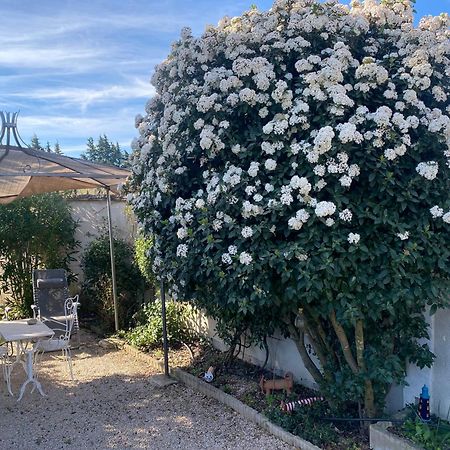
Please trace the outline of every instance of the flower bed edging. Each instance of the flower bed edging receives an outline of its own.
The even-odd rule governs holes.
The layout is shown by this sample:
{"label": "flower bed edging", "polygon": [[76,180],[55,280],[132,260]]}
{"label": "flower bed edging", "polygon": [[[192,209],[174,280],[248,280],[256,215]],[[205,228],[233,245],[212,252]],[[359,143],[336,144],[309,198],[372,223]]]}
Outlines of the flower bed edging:
{"label": "flower bed edging", "polygon": [[171,372],[175,378],[192,388],[227,405],[247,419],[255,423],[273,435],[287,443],[297,448],[304,450],[320,450],[320,448],[307,441],[284,430],[280,427],[272,423],[267,417],[230,395],[194,376],[178,368],[174,368]]}
{"label": "flower bed edging", "polygon": [[380,422],[370,425],[370,448],[374,450],[423,450],[423,447],[418,446],[405,439],[390,432],[387,428],[392,426],[392,422]]}
{"label": "flower bed edging", "polygon": [[[284,430],[280,427],[272,423],[267,417],[230,395],[194,376],[178,368],[171,368],[170,373],[174,378],[197,391],[207,396],[215,399],[228,406],[246,418],[259,426],[271,434],[290,445],[302,450],[321,450],[320,448],[309,442]],[[156,370],[164,371],[164,365],[162,361],[158,361],[152,356],[141,351],[119,339],[110,339],[109,341],[115,344],[118,348],[122,348],[129,353],[140,358],[144,358],[149,365]]]}

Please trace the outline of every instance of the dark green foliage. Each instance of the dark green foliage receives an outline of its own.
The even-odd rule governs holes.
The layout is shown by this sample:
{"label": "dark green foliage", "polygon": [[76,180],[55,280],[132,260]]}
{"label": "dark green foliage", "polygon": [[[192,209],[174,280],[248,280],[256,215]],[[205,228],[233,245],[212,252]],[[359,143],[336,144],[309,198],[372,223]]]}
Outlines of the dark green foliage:
{"label": "dark green foliage", "polygon": [[[161,302],[158,300],[145,305],[139,315],[139,325],[126,333],[125,338],[131,344],[144,349],[152,349],[160,346],[162,342],[162,325]],[[187,304],[171,301],[166,302],[166,314],[168,338],[170,346],[178,346],[182,343],[189,343],[196,339],[189,323],[189,316],[192,310]]]}
{"label": "dark green foliage", "polygon": [[92,137],[89,138],[87,142],[87,152],[81,155],[82,158],[96,163],[101,163],[121,167],[127,166],[128,154],[126,151],[122,151],[118,143],[113,143],[109,141],[107,135],[100,136],[96,145]]}
{"label": "dark green foliage", "polygon": [[152,239],[142,236],[138,236],[135,241],[135,254],[136,262],[141,273],[150,285],[155,285],[155,278],[152,270],[150,257],[149,259],[148,255],[148,251],[152,245]]}
{"label": "dark green foliage", "polygon": [[8,298],[7,303],[14,309],[14,316],[31,316],[32,292],[32,271],[36,268],[63,268],[68,270],[68,266],[77,243],[74,237],[75,230],[77,226],[70,213],[70,208],[62,196],[52,193],[17,200],[10,204],[0,206],[0,255],[2,272],[0,276],[1,288]]}
{"label": "dark green foliage", "polygon": [[30,144],[31,148],[32,148],[35,150],[44,150],[44,149],[40,143],[40,141],[37,135],[35,133],[32,137]]}
{"label": "dark green foliage", "polygon": [[271,421],[280,426],[286,430],[307,440],[318,446],[326,445],[339,440],[339,436],[336,430],[332,424],[321,420],[325,417],[329,416],[329,407],[323,402],[318,402],[314,403],[310,406],[300,407],[296,409],[290,414],[283,412],[280,408],[280,403],[283,398],[283,394],[275,394],[267,397],[267,401],[268,405],[264,413]]}
{"label": "dark green foliage", "polygon": [[[97,317],[102,328],[106,333],[114,330],[114,314],[112,294],[111,266],[109,238],[106,234],[91,242],[83,256],[82,264],[84,271],[85,278],[82,291],[83,314],[92,314]],[[132,246],[120,239],[114,239],[115,263],[117,287],[119,321],[122,328],[128,328],[132,323],[133,316],[142,305],[144,292],[146,285],[145,281],[141,274],[134,258]]]}
{"label": "dark green foliage", "polygon": [[429,424],[422,422],[419,418],[415,418],[415,420],[409,420],[404,423],[403,428],[404,435],[417,444],[421,445],[426,450],[448,450],[450,447],[450,424],[447,422],[438,420],[437,423],[433,423]]}

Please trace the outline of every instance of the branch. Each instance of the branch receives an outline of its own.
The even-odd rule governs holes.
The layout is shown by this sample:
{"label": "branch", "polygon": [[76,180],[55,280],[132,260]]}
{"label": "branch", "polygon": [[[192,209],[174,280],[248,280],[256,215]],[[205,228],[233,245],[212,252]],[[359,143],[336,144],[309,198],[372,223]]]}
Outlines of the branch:
{"label": "branch", "polygon": [[357,361],[359,368],[363,371],[367,370],[366,369],[364,358],[364,339],[363,322],[361,319],[357,319],[355,326],[355,335],[356,351]]}
{"label": "branch", "polygon": [[323,376],[310,357],[306,349],[304,340],[305,338],[305,334],[303,330],[297,329],[294,325],[290,323],[289,326],[289,330],[295,344],[299,352],[305,367],[311,375],[317,384],[321,384],[323,380]]}
{"label": "branch", "polygon": [[340,343],[345,359],[354,374],[357,374],[359,371],[358,366],[351,351],[350,347],[344,328],[337,322],[336,315],[333,309],[330,315],[330,320]]}

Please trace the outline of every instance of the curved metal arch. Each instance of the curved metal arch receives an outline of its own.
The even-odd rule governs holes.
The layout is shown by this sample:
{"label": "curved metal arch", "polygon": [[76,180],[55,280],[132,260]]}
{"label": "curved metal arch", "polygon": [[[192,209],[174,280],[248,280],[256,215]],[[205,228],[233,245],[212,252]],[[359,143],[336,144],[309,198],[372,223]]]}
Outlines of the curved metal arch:
{"label": "curved metal arch", "polygon": [[[13,145],[24,149],[23,143],[25,146],[25,148],[29,147],[21,137],[18,131],[17,126],[17,120],[19,112],[15,112],[13,113],[0,111],[1,124],[0,135],[0,145],[4,145],[8,146]],[[6,135],[6,144],[1,143]],[[13,138],[16,144],[11,144],[11,138]]]}

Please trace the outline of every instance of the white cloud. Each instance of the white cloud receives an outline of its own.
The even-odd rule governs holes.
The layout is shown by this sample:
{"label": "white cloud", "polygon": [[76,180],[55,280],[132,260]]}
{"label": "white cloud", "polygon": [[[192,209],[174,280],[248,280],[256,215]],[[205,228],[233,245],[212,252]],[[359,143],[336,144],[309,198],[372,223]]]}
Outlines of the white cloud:
{"label": "white cloud", "polygon": [[76,116],[46,115],[19,116],[18,125],[19,132],[23,136],[31,136],[36,133],[39,136],[54,136],[54,139],[71,138],[81,136],[97,136],[100,134],[106,133],[111,139],[116,140],[115,136],[127,131],[132,131],[134,127],[134,117],[128,112],[119,112],[110,115],[83,117]]}
{"label": "white cloud", "polygon": [[43,47],[35,45],[27,46],[9,46],[0,48],[0,66],[17,68],[48,69],[69,70],[75,72],[80,72],[88,70],[100,65],[103,57],[105,57],[104,51],[67,45],[59,47]]}
{"label": "white cloud", "polygon": [[141,98],[147,99],[155,94],[155,90],[149,81],[145,81],[141,79],[135,78],[128,84],[121,84],[103,85],[87,88],[51,88],[23,90],[19,92],[9,92],[8,96],[19,98],[25,98],[37,100],[54,101],[58,101],[67,107],[72,105],[80,107],[83,111],[89,105],[101,102],[110,102],[118,100],[123,100]]}

